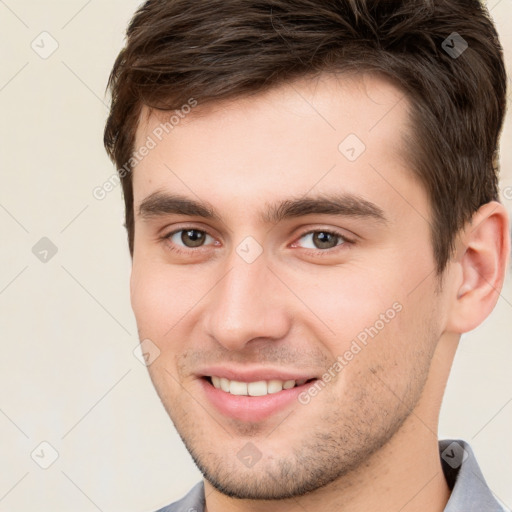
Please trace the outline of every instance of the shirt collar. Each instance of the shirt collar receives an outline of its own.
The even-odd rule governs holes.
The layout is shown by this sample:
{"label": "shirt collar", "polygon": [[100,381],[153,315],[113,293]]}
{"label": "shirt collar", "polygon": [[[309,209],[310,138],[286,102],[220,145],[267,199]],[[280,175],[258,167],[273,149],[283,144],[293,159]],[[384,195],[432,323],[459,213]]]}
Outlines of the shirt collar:
{"label": "shirt collar", "polygon": [[467,442],[460,440],[441,440],[439,444],[440,454],[442,466],[446,480],[452,492],[444,512],[502,512],[506,511],[489,488],[482,474],[472,450]]}

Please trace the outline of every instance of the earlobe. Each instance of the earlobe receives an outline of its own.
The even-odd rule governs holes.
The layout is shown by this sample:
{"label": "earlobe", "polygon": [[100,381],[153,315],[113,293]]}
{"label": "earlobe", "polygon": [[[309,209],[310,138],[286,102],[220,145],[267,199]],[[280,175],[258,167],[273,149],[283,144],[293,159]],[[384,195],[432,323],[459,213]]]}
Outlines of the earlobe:
{"label": "earlobe", "polygon": [[458,253],[455,264],[460,268],[458,274],[459,278],[455,286],[455,291],[449,316],[447,330],[458,333],[468,332],[480,325],[491,312],[495,306],[504,282],[510,251],[509,221],[506,209],[499,203],[493,201],[482,206],[475,214],[460,236]]}

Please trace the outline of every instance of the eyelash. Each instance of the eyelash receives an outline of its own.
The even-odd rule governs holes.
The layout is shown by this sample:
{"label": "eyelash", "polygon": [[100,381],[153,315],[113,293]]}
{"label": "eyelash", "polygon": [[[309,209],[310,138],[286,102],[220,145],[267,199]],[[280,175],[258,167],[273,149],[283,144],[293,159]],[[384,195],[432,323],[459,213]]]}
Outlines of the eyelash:
{"label": "eyelash", "polygon": [[[317,257],[321,257],[327,255],[331,255],[347,248],[347,246],[355,244],[354,240],[347,237],[343,234],[335,230],[329,229],[317,229],[303,232],[297,237],[297,241],[303,238],[307,235],[318,233],[325,233],[341,239],[342,242],[331,248],[325,249],[302,249],[306,254]],[[161,240],[166,243],[167,248],[171,251],[183,255],[189,255],[193,252],[201,252],[205,250],[205,246],[200,246],[197,248],[193,248],[183,249],[170,242],[171,237],[176,234],[181,232],[190,230],[197,231],[211,237],[211,235],[204,230],[192,227],[180,228],[182,229],[175,230],[168,234],[161,237]],[[297,242],[293,242],[295,245]]]}

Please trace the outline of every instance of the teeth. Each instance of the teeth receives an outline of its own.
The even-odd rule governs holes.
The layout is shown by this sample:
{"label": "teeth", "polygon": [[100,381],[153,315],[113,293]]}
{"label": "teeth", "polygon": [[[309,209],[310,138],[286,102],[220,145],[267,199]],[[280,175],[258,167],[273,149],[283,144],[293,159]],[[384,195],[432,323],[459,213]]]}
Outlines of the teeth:
{"label": "teeth", "polygon": [[267,386],[267,390],[269,394],[276,393],[282,390],[283,388],[283,381],[276,380],[273,380],[269,381]]}
{"label": "teeth", "polygon": [[268,387],[266,381],[256,381],[258,382],[254,382],[248,383],[247,387],[248,395],[251,396],[263,396],[267,394],[268,392]]}
{"label": "teeth", "polygon": [[295,381],[293,380],[286,380],[283,385],[283,389],[289,389],[294,387],[295,385]]}
{"label": "teeth", "polygon": [[229,388],[229,392],[234,395],[247,395],[248,393],[248,387],[247,383],[243,382],[235,381],[230,381]]}
{"label": "teeth", "polygon": [[283,390],[291,389],[297,385],[301,385],[305,383],[307,379],[302,379],[297,381],[293,380],[281,381],[282,380],[259,381],[247,383],[228,379],[223,377],[211,376],[212,383],[215,388],[220,389],[231,394],[241,396],[262,396],[279,392]]}
{"label": "teeth", "polygon": [[228,392],[230,391],[230,381],[226,378],[220,378],[220,387],[223,391]]}

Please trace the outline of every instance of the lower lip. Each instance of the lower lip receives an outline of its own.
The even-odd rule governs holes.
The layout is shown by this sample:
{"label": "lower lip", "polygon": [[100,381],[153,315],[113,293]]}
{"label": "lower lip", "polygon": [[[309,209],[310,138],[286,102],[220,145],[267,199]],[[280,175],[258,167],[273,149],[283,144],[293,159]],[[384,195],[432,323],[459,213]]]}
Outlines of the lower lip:
{"label": "lower lip", "polygon": [[209,382],[205,379],[200,379],[200,384],[207,398],[222,415],[245,422],[260,422],[279,412],[293,404],[300,405],[298,401],[298,396],[316,382],[314,381],[309,382],[302,385],[275,393],[257,397],[249,396],[239,396],[228,393],[216,388]]}

